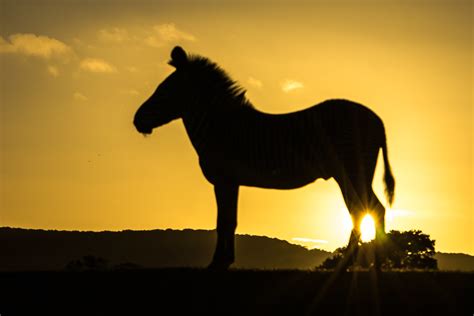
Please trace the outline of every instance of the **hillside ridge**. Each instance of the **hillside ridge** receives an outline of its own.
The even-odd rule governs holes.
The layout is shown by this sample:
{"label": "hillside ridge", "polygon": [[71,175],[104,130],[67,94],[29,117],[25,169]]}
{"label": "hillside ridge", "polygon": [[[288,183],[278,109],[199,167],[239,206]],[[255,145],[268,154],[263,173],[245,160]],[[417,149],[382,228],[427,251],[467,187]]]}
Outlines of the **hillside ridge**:
{"label": "hillside ridge", "polygon": [[[205,267],[210,261],[214,248],[216,236],[215,230],[193,229],[168,229],[103,231],[53,230],[0,227],[0,271],[49,270],[60,270],[65,268],[69,263],[87,256],[92,256],[106,260],[112,266],[127,264],[148,268],[181,267]],[[302,246],[293,244],[287,241],[272,237],[243,234],[236,234],[236,261],[233,267],[251,269],[313,269],[324,261],[331,253],[323,250],[315,249],[310,250]],[[460,253],[438,253],[435,255],[440,270],[474,271],[474,256]]]}

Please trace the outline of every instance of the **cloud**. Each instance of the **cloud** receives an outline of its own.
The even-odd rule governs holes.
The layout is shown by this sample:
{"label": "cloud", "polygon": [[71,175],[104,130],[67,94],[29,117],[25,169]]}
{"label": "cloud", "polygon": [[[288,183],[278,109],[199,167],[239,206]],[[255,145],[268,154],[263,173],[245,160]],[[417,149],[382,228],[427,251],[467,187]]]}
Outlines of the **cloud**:
{"label": "cloud", "polygon": [[47,68],[48,73],[52,76],[54,77],[58,77],[59,75],[59,71],[58,67],[51,65],[50,64]]}
{"label": "cloud", "polygon": [[314,249],[317,247],[321,247],[323,243],[324,244],[328,244],[328,240],[316,239],[301,237],[295,237],[291,240],[295,242],[295,243],[305,247],[308,249]]}
{"label": "cloud", "polygon": [[126,70],[130,72],[130,73],[134,73],[138,72],[138,68],[133,66],[128,66],[130,67],[126,67]]}
{"label": "cloud", "polygon": [[91,72],[96,73],[113,73],[117,72],[117,71],[116,67],[110,64],[104,60],[96,58],[86,58],[81,61],[80,66],[82,70]]}
{"label": "cloud", "polygon": [[130,39],[130,38],[128,33],[126,29],[114,27],[116,28],[108,29],[103,29],[99,30],[98,35],[99,39],[106,42],[121,43],[126,41]]}
{"label": "cloud", "polygon": [[415,212],[411,211],[412,210],[394,209],[387,209],[386,216],[386,220],[389,221],[395,220],[393,219],[396,217],[409,217],[414,216]]}
{"label": "cloud", "polygon": [[171,23],[167,23],[169,24],[163,24],[154,26],[154,30],[161,36],[163,40],[168,41],[168,42],[181,40],[192,41],[196,41],[196,38],[191,34],[177,29],[175,25]]}
{"label": "cloud", "polygon": [[140,94],[137,90],[133,89],[128,89],[130,90],[123,90],[122,93],[134,96],[140,95]]}
{"label": "cloud", "polygon": [[75,100],[84,102],[88,100],[88,98],[83,94],[79,92],[75,92],[73,95],[73,97]]}
{"label": "cloud", "polygon": [[262,88],[263,85],[261,81],[255,78],[251,77],[249,77],[247,81],[250,85],[255,87],[258,88]]}
{"label": "cloud", "polygon": [[300,237],[295,237],[291,240],[302,242],[311,243],[324,243],[324,244],[328,243],[328,241],[320,239],[315,239]]}
{"label": "cloud", "polygon": [[164,24],[156,25],[153,28],[153,34],[145,38],[145,43],[150,46],[155,47],[161,47],[168,43],[173,42],[185,41],[189,41],[193,42],[197,40],[195,36],[189,33],[183,31],[179,29],[172,23],[168,23]]}
{"label": "cloud", "polygon": [[300,89],[304,87],[303,83],[300,82],[295,80],[290,79],[286,79],[281,85],[283,92],[287,93],[297,89]]}
{"label": "cloud", "polygon": [[41,35],[17,33],[9,36],[8,41],[1,37],[0,38],[0,53],[14,53],[46,59],[57,58],[61,58],[67,61],[73,53],[73,49],[66,44],[56,39]]}

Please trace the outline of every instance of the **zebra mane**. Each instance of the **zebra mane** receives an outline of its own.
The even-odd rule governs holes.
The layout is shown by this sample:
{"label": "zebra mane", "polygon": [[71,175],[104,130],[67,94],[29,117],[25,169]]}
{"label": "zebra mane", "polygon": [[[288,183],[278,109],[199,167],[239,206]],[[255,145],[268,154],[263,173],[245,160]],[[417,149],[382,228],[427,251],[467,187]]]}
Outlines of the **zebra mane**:
{"label": "zebra mane", "polygon": [[222,102],[221,106],[236,106],[249,107],[253,108],[253,106],[245,96],[246,90],[238,84],[235,80],[231,79],[227,72],[214,62],[207,58],[197,55],[192,55],[188,57],[188,63],[185,69],[195,75],[200,81],[196,84],[200,86],[212,87],[212,89],[201,89],[204,93],[208,94],[209,99],[220,100],[224,100],[228,102]]}

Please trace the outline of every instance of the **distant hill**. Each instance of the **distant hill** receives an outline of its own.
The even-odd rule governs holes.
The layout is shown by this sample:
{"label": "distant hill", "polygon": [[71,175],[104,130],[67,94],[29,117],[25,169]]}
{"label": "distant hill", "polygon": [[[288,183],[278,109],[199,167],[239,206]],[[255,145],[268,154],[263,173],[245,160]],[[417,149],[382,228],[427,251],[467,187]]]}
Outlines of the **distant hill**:
{"label": "distant hill", "polygon": [[[148,268],[175,267],[204,267],[210,262],[214,249],[216,237],[215,231],[186,229],[182,230],[164,230],[134,231],[128,230],[117,232],[89,232],[21,229],[2,227],[0,231],[0,271],[39,270],[53,270],[64,269],[68,263],[89,255],[107,260],[110,265],[117,265],[130,263]],[[320,250],[312,250],[277,239],[260,236],[236,235],[236,262],[233,267],[242,268],[285,269],[310,269],[320,264],[331,253]]]}
{"label": "distant hill", "polygon": [[463,271],[474,271],[474,256],[469,255],[460,253],[442,253],[438,252],[435,256],[438,262],[438,268],[441,270],[449,270],[456,271],[454,270]]}
{"label": "distant hill", "polygon": [[[134,231],[128,230],[117,232],[106,231],[102,232],[65,231],[24,229],[3,227],[0,231],[0,271],[43,270],[60,270],[65,268],[68,263],[86,256],[92,256],[105,259],[112,266],[131,264],[147,268],[178,267],[204,267],[210,262],[215,244],[216,235],[215,231],[186,229],[182,230],[164,230]],[[332,253],[316,249],[312,250],[278,239],[261,236],[237,235],[236,240],[236,262],[233,267],[255,269],[312,269],[324,261]],[[474,256],[459,254],[437,253],[438,265],[441,270],[474,271]]]}

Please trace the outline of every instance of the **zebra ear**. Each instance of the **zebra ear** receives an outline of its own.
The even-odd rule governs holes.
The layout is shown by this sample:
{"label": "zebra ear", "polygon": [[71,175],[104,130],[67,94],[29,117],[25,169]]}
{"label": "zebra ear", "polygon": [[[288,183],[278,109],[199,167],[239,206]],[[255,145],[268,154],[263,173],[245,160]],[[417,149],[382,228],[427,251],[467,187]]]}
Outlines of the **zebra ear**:
{"label": "zebra ear", "polygon": [[187,55],[183,48],[179,46],[175,46],[171,52],[171,59],[169,63],[171,65],[178,69],[182,67],[188,63]]}

